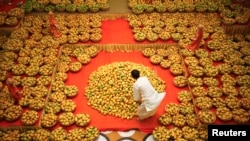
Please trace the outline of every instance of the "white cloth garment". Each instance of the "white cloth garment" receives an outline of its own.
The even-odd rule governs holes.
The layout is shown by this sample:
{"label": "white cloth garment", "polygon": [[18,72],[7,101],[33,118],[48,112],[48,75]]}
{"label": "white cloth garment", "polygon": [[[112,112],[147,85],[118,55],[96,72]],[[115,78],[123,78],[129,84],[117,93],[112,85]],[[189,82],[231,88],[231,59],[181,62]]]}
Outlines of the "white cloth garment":
{"label": "white cloth garment", "polygon": [[[139,77],[133,85],[133,89],[134,99],[136,101],[142,100],[140,101],[142,102],[138,109],[138,115],[141,119],[141,117],[145,118],[151,116],[155,113],[157,108],[160,104],[161,102],[164,98],[166,93],[164,92],[159,94],[154,88],[151,84],[147,77]],[[144,109],[146,110],[141,110]],[[148,113],[143,113],[146,112]],[[144,107],[146,108],[143,108]]]}

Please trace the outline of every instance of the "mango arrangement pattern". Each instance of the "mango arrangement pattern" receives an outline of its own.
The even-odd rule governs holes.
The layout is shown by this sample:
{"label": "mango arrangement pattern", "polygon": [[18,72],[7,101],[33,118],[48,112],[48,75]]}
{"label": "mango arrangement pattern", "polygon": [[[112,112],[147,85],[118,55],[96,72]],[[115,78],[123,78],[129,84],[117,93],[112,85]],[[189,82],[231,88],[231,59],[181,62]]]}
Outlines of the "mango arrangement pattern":
{"label": "mango arrangement pattern", "polygon": [[[147,76],[155,88],[159,92],[165,92],[165,82],[159,78],[155,72],[149,68],[140,64],[129,62],[117,62],[99,67],[97,71],[94,72],[90,75],[88,85],[85,89],[85,94],[88,99],[89,105],[101,112],[102,114],[116,116],[125,119],[131,119],[136,116],[137,108],[137,104],[134,100],[133,96],[132,91],[133,80],[130,73],[133,69],[137,69],[141,71],[141,76]],[[108,102],[107,99],[111,99]]]}
{"label": "mango arrangement pattern", "polygon": [[[126,1],[128,13],[105,14],[112,9],[112,0],[88,0],[82,1],[74,0],[70,1],[60,0],[26,0],[21,7],[14,7],[7,11],[0,11],[0,136],[0,140],[79,140],[99,141],[110,140],[142,140],[146,141],[177,140],[208,140],[207,124],[250,124],[250,49],[250,33],[246,30],[240,34],[244,29],[234,27],[249,25],[250,13],[248,8],[229,0],[210,0],[206,1],[200,0],[164,0],[132,0]],[[126,131],[111,131],[101,130],[91,124],[93,118],[87,111],[79,112],[79,104],[74,101],[81,95],[88,99],[88,106],[97,110],[103,115],[110,116],[124,120],[134,120],[137,105],[132,98],[131,85],[133,81],[128,74],[132,68],[139,68],[147,76],[152,79],[153,85],[160,91],[174,87],[179,90],[168,93],[176,96],[164,104],[164,110],[157,120],[160,126],[156,126],[148,133],[141,132],[135,129],[126,129]],[[92,73],[88,80],[89,84],[83,93],[83,88],[73,84],[66,83],[72,75],[84,71],[101,52],[114,52],[116,51],[139,51],[142,57],[147,58],[153,67],[159,67],[172,78],[170,87],[160,79],[154,71],[141,64],[123,61],[104,65]],[[131,33],[129,37],[134,44],[101,44],[106,36],[115,36],[119,33],[104,34],[107,28],[103,28],[103,23],[117,19],[125,21],[127,28]],[[10,76],[15,84],[22,92],[22,98],[16,102],[11,96],[6,85],[6,81]],[[204,30],[199,49],[191,50],[185,48],[193,41],[199,24],[203,25]],[[50,31],[48,11],[53,11],[61,34],[59,38],[54,38]]]}

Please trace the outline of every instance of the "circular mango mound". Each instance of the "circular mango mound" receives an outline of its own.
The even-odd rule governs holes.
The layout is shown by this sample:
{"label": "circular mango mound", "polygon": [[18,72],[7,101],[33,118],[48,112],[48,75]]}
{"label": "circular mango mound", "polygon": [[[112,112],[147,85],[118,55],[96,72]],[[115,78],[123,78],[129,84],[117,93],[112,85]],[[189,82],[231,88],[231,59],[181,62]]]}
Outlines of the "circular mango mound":
{"label": "circular mango mound", "polygon": [[115,62],[104,66],[100,66],[97,70],[91,73],[89,78],[88,85],[85,89],[85,95],[88,100],[88,105],[97,110],[101,113],[105,115],[109,115],[117,117],[124,119],[132,119],[136,115],[137,109],[138,104],[134,101],[133,94],[133,84],[135,81],[131,76],[131,72],[134,68],[140,71],[141,76],[147,76],[154,88],[159,92],[165,92],[165,83],[162,79],[158,77],[155,71],[150,68],[143,65],[130,62]]}

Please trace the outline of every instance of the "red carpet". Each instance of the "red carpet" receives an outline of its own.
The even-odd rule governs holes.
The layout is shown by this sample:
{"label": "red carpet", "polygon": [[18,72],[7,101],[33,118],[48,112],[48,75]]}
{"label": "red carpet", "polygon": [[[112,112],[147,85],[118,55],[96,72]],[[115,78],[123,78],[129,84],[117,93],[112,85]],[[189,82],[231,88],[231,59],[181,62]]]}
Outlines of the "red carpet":
{"label": "red carpet", "polygon": [[160,44],[167,43],[173,43],[173,41],[171,40],[165,41],[159,40],[155,42],[150,42],[146,40],[142,41],[143,42],[138,42],[134,39],[133,35],[132,30],[129,25],[128,21],[124,19],[119,18],[115,20],[104,20],[102,23],[102,38],[100,42],[97,43],[104,44],[139,44],[144,43],[142,44],[153,43],[162,43]]}
{"label": "red carpet", "polygon": [[[73,99],[77,104],[77,108],[75,113],[84,112],[90,114],[91,118],[91,123],[89,124],[95,126],[101,130],[127,130],[132,128],[136,128],[142,131],[147,132],[151,132],[155,127],[159,125],[158,119],[160,115],[164,113],[164,108],[167,103],[172,102],[177,102],[177,92],[181,90],[177,88],[173,85],[173,77],[168,70],[162,69],[159,65],[157,66],[151,64],[148,58],[142,56],[141,52],[127,52],[129,53],[121,52],[109,53],[105,52],[101,52],[99,55],[92,59],[90,64],[82,68],[80,72],[76,73],[69,73],[68,78],[69,78],[66,83],[69,85],[75,85],[79,88],[79,92],[78,96]],[[155,116],[148,119],[144,121],[138,121],[134,118],[133,120],[125,120],[111,116],[105,116],[101,114],[87,105],[87,100],[84,95],[84,89],[87,84],[88,78],[91,72],[95,71],[100,66],[108,64],[115,62],[122,62],[125,61],[130,61],[135,63],[139,63],[149,67],[157,71],[159,77],[166,81],[166,92],[167,94],[163,102],[160,106]]]}
{"label": "red carpet", "polygon": [[[90,64],[82,67],[81,71],[74,73],[68,73],[68,79],[66,82],[67,85],[76,85],[79,91],[77,96],[73,98],[77,106],[75,113],[87,113],[91,116],[91,121],[90,125],[97,127],[100,131],[113,130],[120,130],[118,131],[133,129],[138,129],[142,131],[151,133],[155,127],[160,125],[158,121],[160,115],[161,115],[165,112],[164,109],[166,104],[172,102],[177,102],[177,94],[181,89],[174,86],[173,83],[173,77],[168,70],[163,69],[158,65],[152,65],[148,58],[144,57],[140,52],[116,52],[112,53],[106,52],[100,52],[96,57],[91,60]],[[157,111],[156,115],[150,118],[143,121],[139,121],[135,118],[131,120],[127,120],[110,116],[105,116],[101,114],[96,110],[92,109],[91,107],[87,105],[87,100],[84,94],[84,90],[87,85],[87,82],[89,78],[89,75],[99,67],[108,64],[115,62],[124,62],[126,61],[130,61],[135,63],[142,64],[151,68],[156,71],[159,77],[163,79],[166,83],[166,96],[164,100],[161,104]],[[13,122],[0,122],[1,126],[20,126],[21,124],[20,120]],[[67,129],[71,129],[75,127],[75,125],[67,127]],[[55,127],[61,126],[58,123]]]}
{"label": "red carpet", "polygon": [[[159,65],[155,66],[151,64],[148,58],[142,56],[141,52],[116,52],[112,53],[104,52],[100,52],[96,57],[92,59],[90,64],[83,66],[80,72],[76,73],[69,73],[67,83],[69,85],[75,85],[79,88],[79,93],[74,99],[77,105],[75,113],[87,113],[91,116],[91,121],[90,125],[97,127],[100,131],[111,130],[127,130],[135,128],[145,132],[151,133],[154,128],[160,125],[158,121],[160,114],[161,116],[164,112],[165,105],[171,102],[177,102],[177,93],[183,89],[178,88],[173,85],[173,77],[168,70],[162,69]],[[87,105],[87,100],[84,95],[84,90],[87,85],[87,83],[90,73],[96,70],[100,66],[101,66],[115,62],[120,62],[129,61],[142,64],[148,66],[157,71],[158,75],[166,82],[166,96],[163,102],[160,106],[155,116],[143,121],[137,121],[136,119],[130,120],[125,120],[117,118],[110,116],[105,116],[101,114]],[[123,19],[119,19],[115,20],[106,20],[102,22],[102,40],[98,44],[128,44],[151,43],[147,41],[141,42],[136,42],[133,37],[133,34],[129,26],[127,21]],[[20,125],[20,120],[15,122],[0,122],[0,126],[5,126]],[[160,40],[154,43],[170,43],[173,41],[164,42]],[[67,129],[71,129],[76,126],[71,126]],[[2,6],[0,10],[5,10],[6,6],[2,9]],[[55,125],[59,127],[59,124]]]}
{"label": "red carpet", "polygon": [[121,19],[118,19],[114,20],[106,20],[102,22],[102,35],[103,33],[102,39],[100,43],[102,44],[106,44],[108,43],[112,44],[119,43],[123,44],[124,43],[135,43],[135,40],[134,40],[132,31],[129,28],[128,22],[125,20]]}
{"label": "red carpet", "polygon": [[[107,130],[127,130],[135,128],[145,132],[151,132],[155,127],[159,125],[158,120],[159,116],[163,114],[165,105],[170,102],[177,102],[176,94],[180,89],[176,88],[172,83],[173,77],[168,70],[164,70],[159,66],[155,66],[151,64],[148,58],[142,56],[141,52],[128,52],[130,53],[120,52],[111,53],[105,52],[101,52],[99,55],[92,59],[90,64],[84,66],[80,72],[76,73],[69,73],[67,83],[69,85],[76,85],[79,90],[78,96],[74,98],[75,103],[76,101],[77,107],[75,113],[79,113],[81,112],[88,113],[91,117],[91,121],[90,125],[96,126],[100,131]],[[157,112],[155,116],[151,118],[144,121],[137,121],[136,119],[130,120],[124,120],[115,117],[102,115],[97,111],[93,109],[87,105],[87,100],[84,95],[84,88],[86,87],[87,83],[90,73],[97,69],[100,66],[114,62],[118,62],[121,61],[129,61],[142,64],[156,70],[159,76],[166,81],[167,86],[166,91],[167,94],[163,102]],[[103,31],[102,36],[103,34],[102,40],[98,43],[103,44],[117,44],[115,43],[124,44],[139,44],[134,40],[132,32],[129,26],[127,21],[123,19],[118,19],[116,20],[109,20],[103,21],[102,30]],[[20,121],[19,121],[9,123],[7,122],[1,122],[1,126],[20,125]],[[70,129],[76,126],[71,126],[67,128]],[[142,43],[149,43],[147,40]],[[163,43],[161,40],[156,43]],[[55,125],[59,127],[59,124]]]}
{"label": "red carpet", "polygon": [[[91,117],[91,121],[90,125],[96,126],[100,131],[107,130],[127,130],[135,128],[147,132],[151,132],[155,127],[159,125],[158,120],[159,116],[164,113],[164,108],[166,103],[173,102],[177,101],[176,94],[179,90],[172,84],[173,77],[168,70],[162,70],[160,66],[155,66],[150,63],[149,59],[142,56],[141,52],[131,52],[127,53],[123,52],[117,52],[113,53],[101,52],[97,57],[93,58],[90,64],[83,67],[81,71],[77,73],[69,73],[67,83],[69,85],[75,85],[79,88],[79,92],[78,96],[74,98],[75,103],[76,101],[77,107],[75,113],[79,113],[81,112],[88,113]],[[84,88],[86,87],[89,75],[100,66],[114,62],[118,61],[129,61],[146,65],[157,71],[159,76],[166,81],[167,85],[166,92],[167,94],[163,102],[157,112],[155,116],[151,118],[144,121],[137,121],[136,119],[130,120],[124,120],[110,116],[106,116],[102,115],[97,111],[93,109],[87,105],[87,100],[84,95]],[[103,21],[102,26],[102,40],[98,44],[139,44],[133,39],[133,34],[129,26],[127,21],[123,19],[119,19],[115,20],[107,20]],[[21,125],[20,120],[13,122],[0,122],[1,126],[16,126]],[[0,9],[6,11],[12,6],[5,6]],[[71,129],[76,126],[71,126],[67,129]],[[140,42],[141,43],[149,43],[148,41]],[[156,43],[163,43],[165,42],[159,41]],[[17,2],[14,0],[13,4]],[[58,123],[56,126],[60,126]]]}

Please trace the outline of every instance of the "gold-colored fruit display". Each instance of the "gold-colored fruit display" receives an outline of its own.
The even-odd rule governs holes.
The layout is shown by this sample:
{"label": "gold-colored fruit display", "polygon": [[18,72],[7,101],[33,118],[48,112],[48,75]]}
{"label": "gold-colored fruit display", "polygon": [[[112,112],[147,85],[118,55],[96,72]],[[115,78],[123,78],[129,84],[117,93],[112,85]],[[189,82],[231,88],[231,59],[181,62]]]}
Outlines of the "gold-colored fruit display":
{"label": "gold-colored fruit display", "polygon": [[22,109],[21,106],[13,105],[9,107],[5,110],[4,115],[5,119],[8,121],[14,121],[21,117],[22,113]]}
{"label": "gold-colored fruit display", "polygon": [[35,124],[38,119],[38,112],[34,110],[28,110],[30,111],[26,111],[26,112],[22,114],[21,121],[23,125],[31,125]]}
{"label": "gold-colored fruit display", "polygon": [[67,99],[61,102],[61,107],[62,111],[67,112],[71,112],[75,111],[76,107],[76,106],[75,102],[71,99]]}
{"label": "gold-colored fruit display", "polygon": [[54,113],[50,113],[48,114],[43,114],[41,118],[41,126],[46,127],[44,128],[49,128],[54,126],[57,122],[58,118],[57,115],[53,114]]}
{"label": "gold-colored fruit display", "polygon": [[163,60],[163,56],[157,54],[153,54],[155,55],[150,56],[150,62],[154,64],[161,64],[159,63]]}
{"label": "gold-colored fruit display", "polygon": [[8,16],[11,17],[17,17],[15,18],[19,19],[23,18],[24,14],[24,10],[22,8],[16,7],[17,8],[13,8],[8,11]]}
{"label": "gold-colored fruit display", "polygon": [[181,138],[182,138],[183,134],[183,133],[180,127],[177,127],[175,126],[169,129],[171,137],[172,138],[177,140]]}
{"label": "gold-colored fruit display", "polygon": [[149,57],[156,54],[156,50],[153,48],[146,48],[142,50],[142,54],[147,57]]}
{"label": "gold-colored fruit display", "polygon": [[177,115],[173,115],[172,120],[174,121],[172,121],[174,126],[181,127],[182,127],[186,124],[186,120],[184,115],[180,114],[175,114]]}
{"label": "gold-colored fruit display", "polygon": [[237,97],[238,96],[238,92],[235,86],[234,86],[223,84],[221,89],[223,94],[223,95],[228,96],[232,96]]}
{"label": "gold-colored fruit display", "polygon": [[188,79],[184,76],[180,76],[182,75],[178,76],[175,76],[173,82],[176,87],[183,87],[187,86],[188,82]]}
{"label": "gold-colored fruit display", "polygon": [[188,84],[193,87],[198,86],[202,86],[203,85],[203,81],[201,77],[197,77],[190,75],[188,78]]}
{"label": "gold-colored fruit display", "polygon": [[247,109],[245,110],[249,110],[250,108],[250,98],[241,98],[241,104],[242,108]]}
{"label": "gold-colored fruit display", "polygon": [[200,77],[204,75],[204,68],[202,66],[196,65],[192,65],[194,66],[189,66],[189,71],[191,75],[198,77]]}
{"label": "gold-colored fruit display", "polygon": [[192,89],[192,93],[194,97],[198,97],[205,96],[207,95],[207,91],[204,87],[200,86],[196,86],[198,87],[193,87]]}
{"label": "gold-colored fruit display", "polygon": [[174,63],[170,66],[170,70],[171,74],[176,75],[174,76],[182,75],[184,72],[184,68],[182,64],[177,63]]}
{"label": "gold-colored fruit display", "polygon": [[250,96],[250,88],[246,86],[243,86],[239,87],[239,95],[244,98],[249,98]]}
{"label": "gold-colored fruit display", "polygon": [[182,129],[183,138],[187,140],[197,139],[199,135],[199,133],[197,129],[197,128],[192,127],[188,126],[184,126]]}
{"label": "gold-colored fruit display", "polygon": [[50,84],[51,84],[51,80],[52,80],[51,76],[41,76],[37,78],[37,83],[38,85],[42,85],[46,86]]}
{"label": "gold-colored fruit display", "polygon": [[207,88],[208,96],[209,96],[213,98],[217,97],[221,97],[223,95],[222,90],[218,87],[212,86]]}
{"label": "gold-colored fruit display", "polygon": [[199,123],[198,116],[195,114],[190,114],[186,115],[185,119],[186,117],[186,121],[187,125],[191,126],[192,127],[198,127]]}
{"label": "gold-colored fruit display", "polygon": [[90,117],[89,114],[83,113],[78,113],[77,115],[76,113],[74,120],[75,118],[75,124],[78,126],[84,126],[88,125],[90,121]]}
{"label": "gold-colored fruit display", "polygon": [[212,107],[213,103],[212,99],[210,97],[204,96],[199,97],[195,98],[195,105],[200,109],[210,109]]}
{"label": "gold-colored fruit display", "polygon": [[174,115],[179,114],[180,110],[180,108],[178,104],[176,103],[170,103],[166,105],[165,108],[165,112],[171,115]]}
{"label": "gold-colored fruit display", "polygon": [[170,113],[166,113],[162,115],[159,117],[159,120],[160,124],[164,125],[167,126],[165,125],[170,125],[172,122],[172,115],[168,114]]}
{"label": "gold-colored fruit display", "polygon": [[40,110],[44,107],[45,103],[45,99],[43,98],[32,98],[34,99],[30,99],[29,104],[29,108],[31,108],[33,110],[39,111]]}
{"label": "gold-colored fruit display", "polygon": [[85,53],[91,57],[94,57],[98,55],[99,51],[97,47],[93,45],[85,48]]}
{"label": "gold-colored fruit display", "polygon": [[42,128],[38,129],[37,128],[35,135],[34,136],[34,140],[45,140],[43,141],[48,140],[49,140],[51,133],[49,130]]}
{"label": "gold-colored fruit display", "polygon": [[51,132],[51,139],[57,141],[61,140],[65,140],[67,136],[67,130],[61,127],[59,127],[55,129]]}
{"label": "gold-colored fruit display", "polygon": [[221,81],[223,84],[224,85],[229,85],[233,86],[236,85],[236,81],[234,77],[227,73],[223,74],[221,77]]}
{"label": "gold-colored fruit display", "polygon": [[230,109],[226,107],[220,107],[216,109],[216,114],[219,119],[223,121],[230,121],[231,120],[233,115]]}
{"label": "gold-colored fruit display", "polygon": [[167,57],[169,54],[167,49],[164,49],[160,48],[156,50],[157,54],[163,56],[163,57]]}
{"label": "gold-colored fruit display", "polygon": [[204,76],[203,81],[206,86],[218,86],[219,84],[218,80],[216,78],[212,77],[205,77]]}
{"label": "gold-colored fruit display", "polygon": [[71,112],[63,112],[65,113],[61,113],[58,118],[60,124],[64,126],[69,126],[73,124],[74,124],[74,117],[75,117],[73,113]]}
{"label": "gold-colored fruit display", "polygon": [[78,90],[77,86],[73,85],[71,86],[65,86],[64,90],[64,94],[68,97],[73,97],[77,95],[78,94]]}
{"label": "gold-colored fruit display", "polygon": [[158,141],[164,141],[168,140],[171,136],[169,135],[171,134],[169,130],[164,126],[159,126],[155,128],[154,129],[152,133],[153,134],[153,138],[157,140]]}
{"label": "gold-colored fruit display", "polygon": [[237,109],[241,107],[241,101],[236,97],[232,96],[228,96],[225,98],[225,102],[228,108],[232,110]]}
{"label": "gold-colored fruit display", "polygon": [[58,92],[52,92],[49,96],[49,101],[56,102],[60,103],[66,99],[66,95],[62,92],[60,91],[56,91]]}
{"label": "gold-colored fruit display", "polygon": [[185,90],[183,90],[179,92],[178,93],[177,97],[180,102],[188,102],[192,101],[192,96],[190,92],[191,91]]}
{"label": "gold-colored fruit display", "polygon": [[226,105],[225,100],[221,97],[215,97],[217,98],[212,98],[213,102],[213,106],[217,108],[221,107],[225,107]]}
{"label": "gold-colored fruit display", "polygon": [[246,110],[242,108],[237,108],[239,109],[234,109],[232,112],[233,116],[233,120],[237,123],[240,124],[244,124],[249,123],[250,117],[250,113],[246,111]]}
{"label": "gold-colored fruit display", "polygon": [[98,130],[99,129],[93,126],[88,126],[85,131],[86,133],[84,136],[85,139],[90,140],[95,140],[98,136],[100,133],[100,131]]}
{"label": "gold-colored fruit display", "polygon": [[180,112],[182,115],[186,115],[195,113],[195,108],[192,102],[182,102],[184,103],[180,103],[179,108],[180,106]]}
{"label": "gold-colored fruit display", "polygon": [[55,80],[57,80],[66,81],[68,77],[67,73],[61,72],[57,72],[55,75]]}
{"label": "gold-colored fruit display", "polygon": [[204,58],[199,58],[199,64],[204,67],[206,66],[210,66],[213,65],[213,62],[210,58],[206,57],[202,57]]}
{"label": "gold-colored fruit display", "polygon": [[213,124],[216,120],[216,116],[214,112],[210,110],[206,110],[208,109],[204,110],[200,110],[198,113],[198,116],[201,122],[207,124]]}
{"label": "gold-colored fruit display", "polygon": [[17,17],[7,17],[5,20],[5,24],[8,26],[16,26],[17,25],[19,21],[18,21]]}
{"label": "gold-colored fruit display", "polygon": [[185,57],[184,62],[185,64],[189,66],[190,65],[198,65],[199,64],[199,60],[194,56],[187,56],[189,57]]}
{"label": "gold-colored fruit display", "polygon": [[170,67],[172,63],[171,61],[167,59],[163,59],[160,64],[161,67],[165,69],[171,68]]}
{"label": "gold-colored fruit display", "polygon": [[88,104],[92,107],[100,112],[105,115],[111,115],[125,119],[131,119],[135,116],[137,109],[137,104],[134,100],[132,92],[132,88],[134,80],[131,76],[130,72],[134,69],[138,69],[141,73],[141,76],[147,76],[152,84],[158,92],[164,92],[165,88],[165,82],[157,76],[157,74],[149,68],[142,65],[143,64],[138,64],[130,62],[117,62],[99,67],[98,70],[94,71],[90,76],[89,80],[88,85],[85,90],[85,94],[88,100]]}
{"label": "gold-colored fruit display", "polygon": [[35,130],[31,130],[33,129],[29,130],[28,130],[21,132],[20,136],[20,140],[26,141],[33,140],[34,140],[34,137],[36,133]]}
{"label": "gold-colored fruit display", "polygon": [[50,102],[47,102],[44,108],[45,113],[51,113],[56,114],[60,112],[61,110],[61,104],[58,102],[54,102],[48,101]]}
{"label": "gold-colored fruit display", "polygon": [[87,54],[83,53],[84,54],[81,54],[77,56],[77,60],[83,64],[83,65],[87,64],[91,61],[91,57]]}
{"label": "gold-colored fruit display", "polygon": [[73,72],[77,72],[81,70],[82,66],[82,63],[77,61],[75,62],[71,62],[69,65],[69,70]]}
{"label": "gold-colored fruit display", "polygon": [[81,128],[74,128],[70,130],[69,130],[67,135],[67,139],[70,140],[82,140],[82,135],[86,134],[85,133],[85,131]]}

